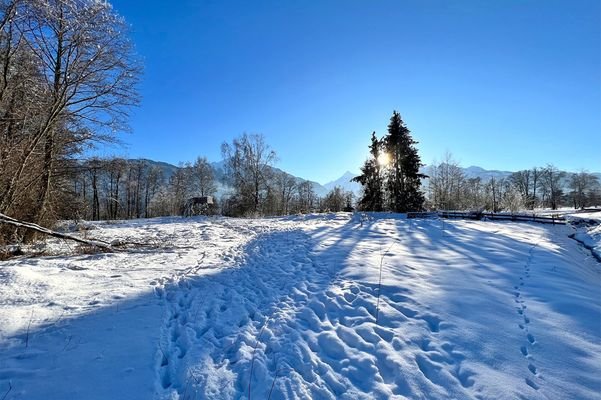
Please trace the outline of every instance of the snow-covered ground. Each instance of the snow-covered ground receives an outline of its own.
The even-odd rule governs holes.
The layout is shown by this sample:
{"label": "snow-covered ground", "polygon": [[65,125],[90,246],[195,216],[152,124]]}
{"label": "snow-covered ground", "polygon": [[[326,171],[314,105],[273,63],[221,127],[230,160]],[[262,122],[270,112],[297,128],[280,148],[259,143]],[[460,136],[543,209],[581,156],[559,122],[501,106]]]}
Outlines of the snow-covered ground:
{"label": "snow-covered ground", "polygon": [[574,232],[571,236],[592,252],[597,259],[601,262],[601,211],[594,212],[582,212],[567,214],[566,217],[570,222],[574,229]]}
{"label": "snow-covered ground", "polygon": [[[159,247],[123,253],[23,258],[0,262],[0,399],[8,392],[6,399],[398,399],[596,399],[601,391],[601,266],[579,243],[569,238],[571,227],[508,222],[408,220],[390,215],[371,215],[368,219],[339,214],[335,215],[243,220],[222,218],[160,219],[99,225],[87,234],[102,238],[126,237],[158,243]],[[55,250],[68,245],[53,241]]]}

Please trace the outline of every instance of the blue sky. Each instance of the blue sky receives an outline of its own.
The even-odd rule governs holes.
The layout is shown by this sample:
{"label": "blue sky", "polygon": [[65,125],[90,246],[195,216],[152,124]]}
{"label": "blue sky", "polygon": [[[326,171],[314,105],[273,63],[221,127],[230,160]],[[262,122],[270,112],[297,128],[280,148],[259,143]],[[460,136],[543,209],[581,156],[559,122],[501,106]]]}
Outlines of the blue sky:
{"label": "blue sky", "polygon": [[551,163],[563,169],[601,171],[601,1],[375,1],[218,1],[182,0],[178,2],[113,0],[114,7],[132,26],[134,43],[146,66],[140,90],[143,100],[130,119],[133,133],[121,136],[128,146],[101,150],[105,154],[121,154],[170,162],[191,161],[201,154],[215,161],[221,160],[220,145],[243,133],[262,133],[281,158],[277,166],[298,176],[322,182],[338,178],[345,170],[356,171],[365,159],[372,130],[383,136],[392,111],[398,110],[416,139],[423,162],[429,163],[450,151],[463,166],[477,165],[487,169],[515,170]]}

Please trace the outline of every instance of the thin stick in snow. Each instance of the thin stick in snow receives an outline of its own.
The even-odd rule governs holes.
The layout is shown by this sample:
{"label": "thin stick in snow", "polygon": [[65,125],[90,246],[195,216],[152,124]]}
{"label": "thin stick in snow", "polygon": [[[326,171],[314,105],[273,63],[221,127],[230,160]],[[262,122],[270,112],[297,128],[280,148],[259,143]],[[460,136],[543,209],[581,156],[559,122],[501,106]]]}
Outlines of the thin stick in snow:
{"label": "thin stick in snow", "polygon": [[71,342],[73,337],[73,335],[69,335],[68,340],[63,349],[63,353],[65,351]]}
{"label": "thin stick in snow", "polygon": [[10,393],[12,389],[12,385],[10,381],[9,382],[9,387],[7,391],[4,395],[1,400],[5,400],[9,393]]}
{"label": "thin stick in snow", "polygon": [[251,363],[250,373],[249,377],[248,394],[248,399],[251,400],[251,393],[252,377],[254,366],[256,351],[260,341],[263,332],[268,323],[270,318],[268,318],[261,329],[255,344],[253,351]]}
{"label": "thin stick in snow", "polygon": [[30,318],[27,329],[26,335],[25,348],[27,348],[28,347],[29,337],[30,328],[34,313],[34,310],[32,309]]}
{"label": "thin stick in snow", "polygon": [[396,243],[392,243],[389,247],[383,254],[381,253],[380,263],[379,270],[379,275],[378,292],[377,299],[376,314],[375,321],[376,325],[378,324],[379,312],[380,297],[381,293],[382,277],[383,263],[385,255],[389,252]]}
{"label": "thin stick in snow", "polygon": [[272,383],[269,394],[268,399],[269,400],[271,399],[272,394],[275,384],[276,381],[278,377],[280,372],[286,368],[281,368],[277,370],[276,370],[273,382]]}

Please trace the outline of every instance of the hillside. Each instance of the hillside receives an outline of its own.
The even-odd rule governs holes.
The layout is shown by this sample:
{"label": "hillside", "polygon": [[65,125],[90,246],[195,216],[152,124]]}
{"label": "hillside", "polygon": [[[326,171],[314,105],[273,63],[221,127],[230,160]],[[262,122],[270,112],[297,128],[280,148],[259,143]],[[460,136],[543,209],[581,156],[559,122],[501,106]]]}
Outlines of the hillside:
{"label": "hillside", "polygon": [[[226,180],[225,175],[223,161],[210,163],[213,169],[218,185],[218,190],[217,195],[218,197],[228,192],[229,186]],[[276,167],[271,167],[271,170],[275,173],[285,173],[290,176],[291,176],[299,183],[306,182],[310,182],[316,195],[322,197],[326,195],[329,189],[316,182],[297,177]],[[149,165],[159,167],[163,173],[164,180],[169,182],[169,179],[173,174],[180,167],[164,162],[143,159],[141,159],[149,164]]]}

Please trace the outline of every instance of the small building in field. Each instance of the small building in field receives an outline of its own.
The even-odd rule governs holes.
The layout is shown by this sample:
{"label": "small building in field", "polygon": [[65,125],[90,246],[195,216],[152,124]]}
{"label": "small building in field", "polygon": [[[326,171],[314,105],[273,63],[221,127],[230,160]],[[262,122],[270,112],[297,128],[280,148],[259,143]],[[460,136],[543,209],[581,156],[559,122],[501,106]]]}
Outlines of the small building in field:
{"label": "small building in field", "polygon": [[214,199],[213,196],[202,196],[200,197],[193,197],[188,199],[185,204],[183,210],[183,216],[201,215],[205,215],[209,209],[214,203]]}

